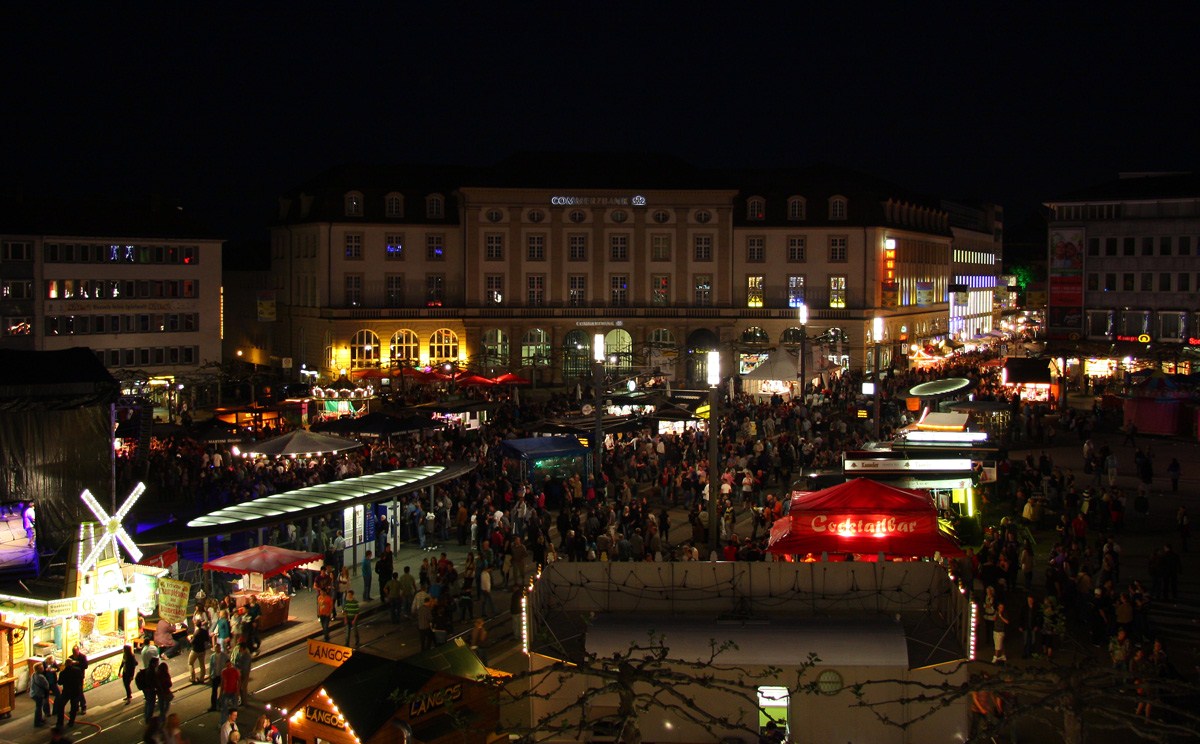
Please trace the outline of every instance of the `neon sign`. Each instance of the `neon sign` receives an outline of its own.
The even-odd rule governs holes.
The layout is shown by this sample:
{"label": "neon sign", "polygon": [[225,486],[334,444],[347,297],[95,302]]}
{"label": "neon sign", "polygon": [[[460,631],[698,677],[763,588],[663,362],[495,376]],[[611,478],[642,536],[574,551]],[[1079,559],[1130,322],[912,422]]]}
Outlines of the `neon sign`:
{"label": "neon sign", "polygon": [[921,519],[910,519],[900,520],[895,517],[879,516],[862,517],[858,516],[839,516],[817,515],[811,519],[811,530],[816,533],[833,532],[841,536],[871,535],[882,536],[890,534],[912,534],[917,532]]}

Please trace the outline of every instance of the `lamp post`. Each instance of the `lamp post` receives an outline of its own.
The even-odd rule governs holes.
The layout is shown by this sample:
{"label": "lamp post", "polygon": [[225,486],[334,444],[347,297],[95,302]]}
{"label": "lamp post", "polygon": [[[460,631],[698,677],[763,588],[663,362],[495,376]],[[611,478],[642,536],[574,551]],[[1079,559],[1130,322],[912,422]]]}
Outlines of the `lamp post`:
{"label": "lamp post", "polygon": [[880,358],[884,323],[883,318],[878,316],[873,319],[872,335],[874,344],[873,363],[874,370],[873,379],[875,385],[874,396],[874,425],[876,442],[881,438],[881,402],[882,386],[880,378]]}
{"label": "lamp post", "polygon": [[605,353],[605,338],[603,334],[595,333],[593,340],[593,370],[594,406],[593,460],[594,474],[594,483],[597,497],[600,498],[603,479],[603,463],[602,456],[603,427],[602,423],[603,389],[605,373],[604,367]]}
{"label": "lamp post", "polygon": [[707,358],[707,381],[710,387],[709,394],[709,489],[707,511],[708,519],[710,555],[717,550],[719,533],[717,501],[720,494],[719,480],[720,478],[719,417],[718,413],[720,377],[720,354],[718,350],[709,350]]}
{"label": "lamp post", "polygon": [[806,370],[806,359],[807,353],[806,349],[807,339],[808,308],[806,303],[802,301],[799,306],[799,321],[801,329],[800,364],[801,400],[805,402],[805,392],[807,383]]}

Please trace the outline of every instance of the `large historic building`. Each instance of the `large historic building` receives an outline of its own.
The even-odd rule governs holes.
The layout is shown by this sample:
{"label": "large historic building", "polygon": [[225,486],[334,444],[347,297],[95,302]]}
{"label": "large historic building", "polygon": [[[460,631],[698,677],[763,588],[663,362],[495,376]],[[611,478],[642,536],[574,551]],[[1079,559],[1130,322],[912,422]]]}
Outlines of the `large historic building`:
{"label": "large historic building", "polygon": [[[720,349],[726,373],[780,346],[794,352],[806,335],[812,371],[831,365],[869,367],[878,340],[883,364],[897,362],[915,346],[936,343],[950,335],[950,288],[959,274],[990,276],[969,287],[990,293],[962,324],[964,336],[991,330],[990,296],[1000,264],[997,212],[976,209],[968,231],[976,243],[990,240],[988,257],[968,272],[953,271],[956,233],[943,203],[862,174],[830,167],[748,172],[705,171],[671,158],[598,155],[520,155],[489,168],[347,167],[333,170],[281,198],[272,238],[271,274],[279,310],[272,354],[334,377],[343,370],[460,364],[481,371],[518,370],[546,381],[568,381],[590,375],[593,334],[603,333],[607,364],[630,374],[657,372],[678,381],[704,381],[707,350]],[[883,317],[883,338],[871,338],[872,320]],[[807,326],[801,327],[800,306],[807,306]]]}
{"label": "large historic building", "polygon": [[0,201],[0,348],[54,351],[74,347],[90,347],[101,361],[121,381],[135,379],[167,389],[180,377],[193,375],[205,362],[221,362],[222,241],[191,220],[178,206],[160,201],[73,200],[69,201],[20,198]]}

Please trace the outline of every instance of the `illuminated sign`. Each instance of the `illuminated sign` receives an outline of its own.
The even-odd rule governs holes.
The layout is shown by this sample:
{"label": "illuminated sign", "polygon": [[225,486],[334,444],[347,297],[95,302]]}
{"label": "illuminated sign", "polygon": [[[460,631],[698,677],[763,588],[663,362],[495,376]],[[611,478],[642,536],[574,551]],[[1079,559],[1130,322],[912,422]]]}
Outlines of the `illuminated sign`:
{"label": "illuminated sign", "polygon": [[352,656],[353,652],[351,648],[330,643],[308,639],[308,657],[311,661],[336,667],[340,666]]}
{"label": "illuminated sign", "polygon": [[921,525],[925,520],[920,518],[906,519],[898,519],[892,516],[878,515],[865,516],[861,515],[843,516],[816,515],[811,519],[810,528],[813,533],[835,533],[841,536],[868,535],[913,534],[923,527],[927,530],[929,525]]}
{"label": "illuminated sign", "polygon": [[1187,344],[1193,346],[1200,346],[1200,338],[1193,337],[1189,337],[1185,340]]}
{"label": "illuminated sign", "polygon": [[333,712],[322,709],[312,705],[305,706],[305,717],[309,720],[335,729],[342,730],[346,728],[344,723],[342,723],[339,716]]}
{"label": "illuminated sign", "polygon": [[972,464],[970,460],[965,458],[949,458],[945,459],[883,459],[861,460],[846,460],[843,467],[847,471],[874,471],[887,472],[972,470]]}
{"label": "illuminated sign", "polygon": [[550,197],[550,204],[556,206],[646,206],[647,202],[646,197],[642,195],[607,197],[556,195]]}
{"label": "illuminated sign", "polygon": [[987,432],[940,431],[913,431],[906,434],[905,439],[911,442],[961,443],[965,444],[980,441],[985,441],[988,437]]}
{"label": "illuminated sign", "polygon": [[1125,342],[1150,343],[1152,339],[1150,335],[1144,333],[1137,335],[1117,335],[1115,340]]}
{"label": "illuminated sign", "polygon": [[410,719],[421,716],[461,699],[463,695],[463,685],[459,683],[445,688],[427,693],[417,698],[410,703],[410,709],[409,713]]}

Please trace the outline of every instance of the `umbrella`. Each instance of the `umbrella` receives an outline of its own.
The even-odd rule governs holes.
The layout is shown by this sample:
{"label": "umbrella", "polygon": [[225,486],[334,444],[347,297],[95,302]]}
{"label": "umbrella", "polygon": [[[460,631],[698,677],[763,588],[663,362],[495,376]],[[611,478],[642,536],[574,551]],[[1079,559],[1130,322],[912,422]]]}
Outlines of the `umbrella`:
{"label": "umbrella", "polygon": [[365,380],[379,380],[392,377],[394,374],[389,371],[376,368],[362,368],[351,371],[349,375],[352,379],[360,381]]}
{"label": "umbrella", "polygon": [[469,374],[464,372],[459,374],[455,379],[456,384],[460,385],[487,385],[489,386],[497,384],[495,380],[472,373]]}
{"label": "umbrella", "polygon": [[247,456],[289,456],[294,457],[345,452],[362,446],[359,442],[341,437],[326,435],[305,430],[296,430],[270,439],[248,445],[242,453]]}
{"label": "umbrella", "polygon": [[323,559],[323,554],[292,550],[270,545],[263,545],[218,558],[203,564],[203,569],[213,571],[243,575],[253,573],[262,574],[265,579]]}
{"label": "umbrella", "polygon": [[496,384],[515,385],[527,385],[531,384],[531,381],[511,372],[506,372],[490,380]]}

